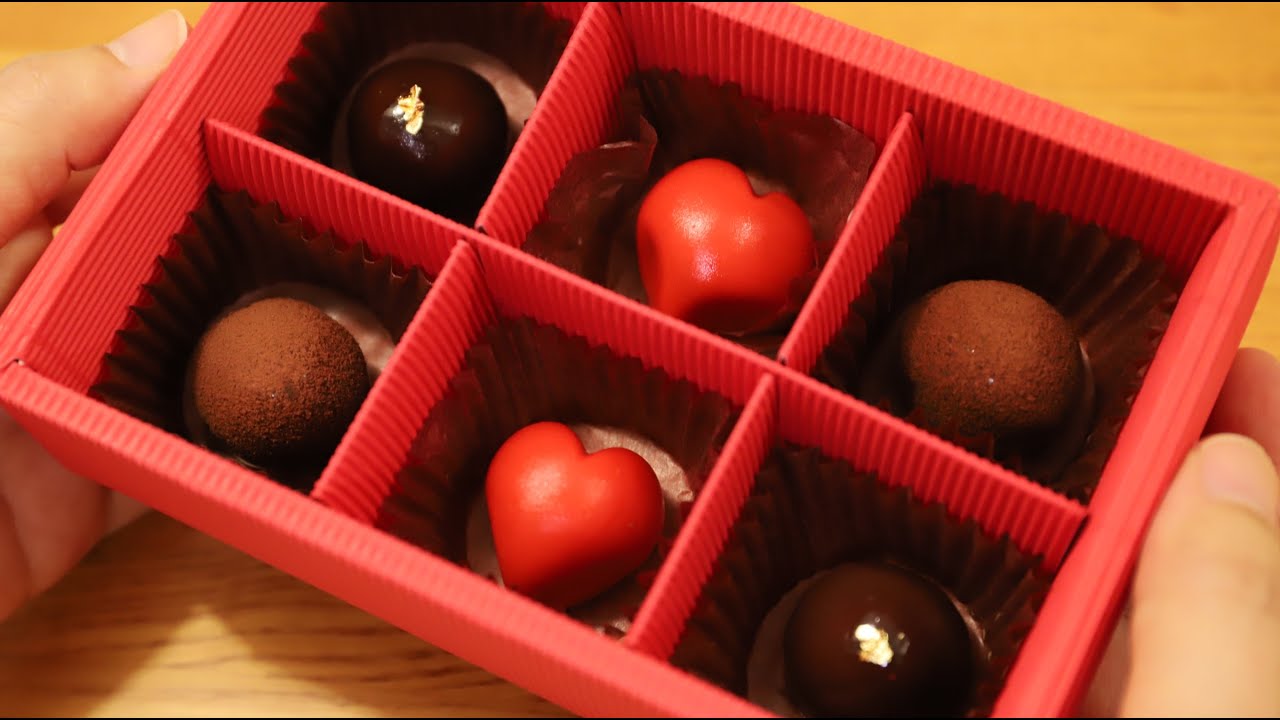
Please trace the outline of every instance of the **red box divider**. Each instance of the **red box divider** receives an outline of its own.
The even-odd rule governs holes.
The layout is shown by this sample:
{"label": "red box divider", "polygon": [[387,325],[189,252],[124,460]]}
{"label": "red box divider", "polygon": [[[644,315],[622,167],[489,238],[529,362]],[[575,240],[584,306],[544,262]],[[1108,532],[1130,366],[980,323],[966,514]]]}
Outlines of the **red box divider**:
{"label": "red box divider", "polygon": [[475,245],[489,281],[496,307],[502,312],[526,314],[539,321],[572,330],[594,344],[604,344],[618,354],[640,358],[649,367],[660,363],[676,376],[686,378],[703,389],[717,392],[741,405],[745,403],[759,377],[768,372],[769,364],[765,358],[729,341],[655,311],[646,306],[613,293],[546,262],[538,260],[504,244],[481,237]]}
{"label": "red box divider", "polygon": [[[525,317],[554,326],[593,345],[606,347],[620,356],[636,358],[647,368],[660,368],[675,379],[689,380],[701,390],[717,393],[741,410],[759,391],[757,387],[768,371],[763,360],[731,343],[705,343],[696,331],[651,311],[637,312],[630,302],[563,271],[477,235],[457,248],[399,345],[394,357],[348,435],[369,438],[344,444],[329,471],[316,486],[315,497],[364,523],[374,524],[380,506],[390,492],[410,444],[483,331],[502,317]],[[373,442],[383,452],[374,467],[360,459]]]}
{"label": "red box divider", "polygon": [[777,413],[776,384],[773,378],[767,377],[757,385],[676,542],[659,572],[649,593],[649,598],[641,608],[624,640],[627,645],[661,659],[668,658],[703,585],[709,576],[716,558],[725,545],[729,531],[749,494],[755,474],[769,449]]}
{"label": "red box divider", "polygon": [[374,252],[406,260],[421,267],[431,276],[440,274],[453,247],[460,239],[473,237],[474,231],[354,179],[329,167],[292,153],[216,118],[204,123],[204,140],[213,182],[226,191],[244,190],[258,203],[276,202],[286,217],[304,218],[315,231],[330,231],[348,242],[367,241]]}
{"label": "red box divider", "polygon": [[1042,557],[1045,571],[1058,568],[1085,519],[1085,510],[1079,504],[897,418],[836,391],[794,371],[780,369],[778,431],[783,440],[820,449],[831,458],[847,460],[858,470],[873,472],[887,485],[909,487],[915,497],[924,502],[940,502],[958,517],[974,520],[985,532],[996,537],[1007,535],[1021,551]]}
{"label": "red box divider", "polygon": [[807,301],[802,308],[778,355],[779,362],[801,372],[810,372],[824,348],[846,317],[849,304],[864,291],[867,279],[895,234],[898,224],[925,183],[926,171],[918,126],[913,115],[908,113],[901,116],[891,132],[843,233]]}
{"label": "red box divider", "polygon": [[755,480],[755,475],[771,448],[784,443],[817,448],[830,458],[848,461],[856,471],[873,473],[886,486],[906,486],[920,502],[940,502],[955,516],[973,519],[991,537],[1008,537],[1017,549],[1042,559],[1042,570],[1053,574],[1085,520],[1085,508],[1007,470],[957,448],[891,416],[852,400],[800,374],[788,371],[776,376],[777,382],[758,387],[687,525],[651,592],[656,601],[646,604],[626,639],[638,649],[662,658],[669,657]]}
{"label": "red box divider", "polygon": [[545,199],[571,157],[601,140],[612,121],[612,102],[632,65],[632,54],[614,4],[597,2],[588,4],[555,70],[495,185],[488,200],[477,215],[476,226],[488,235],[518,246],[538,219]]}
{"label": "red box divider", "polygon": [[475,341],[492,316],[479,279],[479,268],[472,249],[466,242],[454,246],[451,257],[400,342],[377,385],[372,389],[342,444],[312,491],[313,498],[365,523],[372,525],[392,479],[401,466],[424,417],[423,409],[431,407],[444,394],[448,381],[462,365],[466,349]]}

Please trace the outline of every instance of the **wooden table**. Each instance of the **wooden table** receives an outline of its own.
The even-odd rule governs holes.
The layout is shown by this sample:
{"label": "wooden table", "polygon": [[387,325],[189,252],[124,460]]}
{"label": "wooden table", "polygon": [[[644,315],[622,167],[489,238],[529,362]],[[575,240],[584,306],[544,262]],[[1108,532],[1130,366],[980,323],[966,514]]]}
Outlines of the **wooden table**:
{"label": "wooden table", "polygon": [[[325,715],[564,715],[558,708],[172,520],[153,514],[104,542],[66,580],[0,628],[0,715]],[[1280,54],[1274,46],[1280,11],[1276,6],[1211,6],[1192,3],[1149,3],[1122,6],[950,5],[904,7],[874,3],[827,5],[817,9],[945,59],[1280,184]],[[30,52],[105,40],[160,8],[146,3],[80,4],[59,8],[36,4],[0,6],[0,63]],[[1280,278],[1273,272],[1244,342],[1280,353]],[[205,4],[179,3],[189,20],[197,21]]]}

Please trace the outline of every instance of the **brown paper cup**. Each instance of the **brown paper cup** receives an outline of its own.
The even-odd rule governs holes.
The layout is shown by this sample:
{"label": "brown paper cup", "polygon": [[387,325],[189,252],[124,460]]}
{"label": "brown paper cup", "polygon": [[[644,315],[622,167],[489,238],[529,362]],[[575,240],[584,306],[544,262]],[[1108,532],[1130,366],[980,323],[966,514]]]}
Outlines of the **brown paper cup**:
{"label": "brown paper cup", "polygon": [[[399,267],[388,258],[373,259],[363,242],[345,247],[330,233],[317,234],[296,221],[284,220],[277,205],[258,205],[243,192],[227,193],[212,187],[203,205],[191,214],[190,226],[176,237],[159,261],[154,279],[142,288],[139,300],[131,309],[129,325],[118,333],[89,394],[114,407],[217,452],[221,452],[190,404],[188,381],[190,359],[201,336],[219,317],[264,297],[290,297],[313,303],[351,331],[365,355],[371,381],[376,379],[431,285],[423,271]],[[314,467],[282,468],[250,467],[294,488],[307,489],[317,478],[328,458],[316,458]]]}
{"label": "brown paper cup", "polygon": [[737,412],[726,399],[672,379],[660,370],[646,370],[638,360],[621,358],[555,328],[519,319],[499,321],[468,353],[465,364],[425,422],[411,448],[407,462],[380,511],[376,524],[389,532],[496,581],[500,580],[484,503],[484,485],[490,459],[513,433],[537,421],[558,421],[575,429],[589,453],[607,447],[626,446],[646,458],[660,479],[666,503],[666,518],[659,546],[646,563],[623,582],[589,602],[570,609],[569,614],[614,637],[624,634],[722,446]]}
{"label": "brown paper cup", "polygon": [[[508,151],[524,126],[570,37],[572,23],[552,16],[537,4],[483,3],[330,3],[320,14],[315,29],[302,38],[302,52],[289,63],[289,77],[275,88],[273,99],[260,118],[259,134],[274,143],[349,174],[344,117],[349,97],[364,75],[386,63],[411,56],[451,61],[470,69],[491,82],[507,109],[510,129]],[[468,217],[452,218],[469,225],[479,207],[478,202]]]}
{"label": "brown paper cup", "polygon": [[645,70],[632,76],[618,98],[618,130],[605,144],[574,156],[547,200],[542,218],[526,240],[524,250],[632,299],[646,302],[635,250],[635,220],[646,192],[671,170],[692,159],[711,157],[733,162],[747,173],[758,190],[781,190],[791,196],[805,212],[813,228],[819,257],[812,271],[794,285],[789,313],[778,325],[763,332],[734,339],[765,354],[775,355],[793,318],[813,286],[867,180],[878,149],[870,139],[847,124],[829,117],[771,109],[766,103],[745,96],[737,84],[716,85],[704,77],[687,77],[671,71]]}
{"label": "brown paper cup", "polygon": [[[938,183],[916,200],[841,328],[818,361],[813,374],[822,381],[909,420],[1073,498],[1086,502],[1099,478],[1177,301],[1177,290],[1160,261],[1144,256],[1136,242],[1111,236],[1096,226],[1081,226],[1064,217],[966,187]],[[895,338],[902,313],[916,300],[943,284],[964,279],[993,279],[1018,284],[1040,295],[1062,313],[1079,337],[1092,387],[1070,421],[1038,441],[1002,444],[992,437],[963,437],[946,428],[929,427],[909,406],[909,392],[897,362]]]}
{"label": "brown paper cup", "polygon": [[976,680],[965,715],[978,717],[989,712],[1048,588],[1048,579],[1040,573],[1038,559],[1021,554],[1005,539],[993,540],[970,521],[960,522],[939,505],[918,503],[906,490],[886,488],[869,475],[855,473],[847,463],[829,460],[813,450],[777,450],[769,457],[670,659],[673,664],[758,704],[772,712],[795,717],[801,714],[787,695],[781,664],[781,635],[799,592],[824,571],[849,562],[890,562],[930,579],[946,590],[968,621],[975,642]]}

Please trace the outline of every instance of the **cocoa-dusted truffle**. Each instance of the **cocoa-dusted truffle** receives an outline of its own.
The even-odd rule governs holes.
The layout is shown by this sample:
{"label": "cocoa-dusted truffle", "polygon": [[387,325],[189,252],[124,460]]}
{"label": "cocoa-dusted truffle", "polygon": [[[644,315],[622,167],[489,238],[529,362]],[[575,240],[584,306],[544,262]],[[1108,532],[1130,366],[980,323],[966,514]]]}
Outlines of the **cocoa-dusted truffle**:
{"label": "cocoa-dusted truffle", "polygon": [[932,291],[912,307],[904,319],[901,342],[902,367],[911,386],[914,406],[928,423],[947,430],[973,435],[989,433],[999,437],[1048,430],[1061,424],[1083,399],[1085,375],[1079,342],[1065,319],[1054,307],[1034,293],[1014,284],[996,281],[958,281]]}
{"label": "cocoa-dusted truffle", "polygon": [[900,567],[881,563],[854,563],[838,566],[819,577],[804,591],[785,628],[783,642],[786,692],[791,701],[808,715],[877,717],[963,715],[972,696],[975,676],[975,645],[967,623],[948,594],[932,581]]}
{"label": "cocoa-dusted truffle", "polygon": [[386,64],[370,73],[356,89],[348,112],[349,162],[356,177],[385,191],[463,223],[472,222],[506,159],[508,131],[506,108],[492,85],[475,72],[456,64],[432,59],[405,59]]}
{"label": "cocoa-dusted truffle", "polygon": [[370,389],[366,360],[355,338],[341,325],[312,304],[288,298],[267,298],[236,310],[214,324],[199,342],[193,360],[192,392],[197,411],[213,437],[225,447],[220,448],[251,463],[263,465],[312,461],[333,451]]}

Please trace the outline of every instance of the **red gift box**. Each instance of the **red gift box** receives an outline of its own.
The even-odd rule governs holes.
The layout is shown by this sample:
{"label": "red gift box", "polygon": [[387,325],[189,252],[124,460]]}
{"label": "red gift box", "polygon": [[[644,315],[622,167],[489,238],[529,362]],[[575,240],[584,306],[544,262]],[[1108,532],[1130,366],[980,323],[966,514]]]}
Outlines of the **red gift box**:
{"label": "red gift box", "polygon": [[[1280,204],[1274,187],[793,6],[776,4],[549,3],[548,11],[573,23],[572,36],[473,228],[455,224],[258,137],[262,116],[325,4],[214,4],[148,99],[47,253],[0,320],[0,402],[63,463],[580,714],[754,715],[764,710],[669,663],[771,447],[781,443],[814,448],[976,525],[1039,560],[1053,582],[997,698],[994,715],[1070,715],[1089,681],[1124,599],[1142,532],[1180,459],[1199,435],[1260,292],[1280,231]],[[1073,500],[810,378],[914,200],[937,182],[967,185],[1135,240],[1145,254],[1161,260],[1179,291],[1175,307],[1088,504]],[[397,536],[382,513],[418,443],[417,436],[488,327],[525,317],[724,399],[735,409],[730,429],[626,636],[616,641]],[[876,164],[829,259],[775,358],[768,358],[610,292],[519,250],[568,162],[609,137],[616,99],[631,73],[651,68],[733,84],[774,108],[834,116],[866,134],[877,144]],[[210,187],[240,192],[346,244],[364,242],[372,255],[424,270],[433,283],[363,406],[310,494],[295,492],[91,396],[119,332],[137,326],[133,308]]]}

